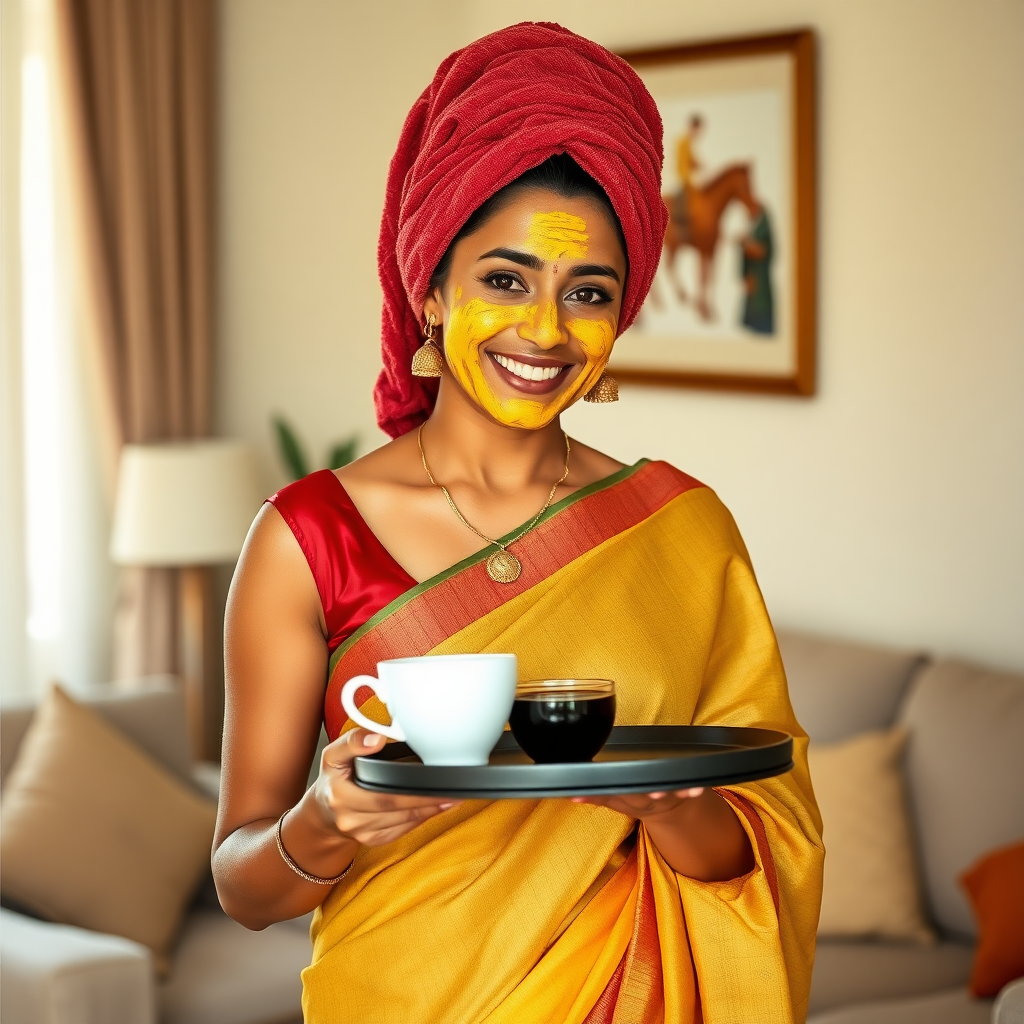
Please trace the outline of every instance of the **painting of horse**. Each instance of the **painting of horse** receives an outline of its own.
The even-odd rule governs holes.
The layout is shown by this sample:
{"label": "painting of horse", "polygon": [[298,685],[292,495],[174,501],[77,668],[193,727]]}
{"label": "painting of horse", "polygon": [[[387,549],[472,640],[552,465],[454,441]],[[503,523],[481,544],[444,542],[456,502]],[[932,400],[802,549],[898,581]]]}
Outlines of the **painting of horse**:
{"label": "painting of horse", "polygon": [[621,54],[645,81],[665,125],[661,197],[667,220],[661,263],[639,316],[617,342],[610,369],[622,381],[762,391],[805,395],[814,393],[816,325],[815,195],[815,38],[810,29],[769,35],[705,41]]}
{"label": "painting of horse", "polygon": [[[715,318],[708,287],[713,274],[716,253],[721,239],[721,223],[724,212],[731,203],[739,201],[754,218],[761,207],[752,194],[750,164],[739,163],[728,166],[702,186],[693,185],[662,197],[669,216],[665,237],[663,265],[680,303],[692,303],[700,316],[707,322]],[[691,298],[677,272],[676,259],[678,253],[687,246],[695,251],[699,259],[699,276],[697,294]],[[657,293],[652,291],[652,302],[661,302]]]}

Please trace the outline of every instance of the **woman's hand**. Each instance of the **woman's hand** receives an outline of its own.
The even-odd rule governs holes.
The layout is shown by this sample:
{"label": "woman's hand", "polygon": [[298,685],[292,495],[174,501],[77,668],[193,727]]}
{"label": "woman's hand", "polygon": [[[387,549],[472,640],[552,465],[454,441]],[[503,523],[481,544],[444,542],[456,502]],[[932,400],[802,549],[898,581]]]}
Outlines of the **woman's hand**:
{"label": "woman's hand", "polygon": [[361,788],[353,781],[353,758],[374,753],[383,747],[384,737],[358,728],[349,731],[327,746],[322,752],[320,772],[312,790],[324,831],[369,847],[383,846],[403,836],[424,821],[454,806],[458,801],[442,798],[378,794]]}
{"label": "woman's hand", "polygon": [[751,870],[755,863],[749,839],[732,807],[713,789],[697,787],[677,791],[603,797],[590,796],[573,798],[574,802],[603,806],[643,822],[646,832],[670,867],[679,874],[705,882],[722,881],[742,876]]}
{"label": "woman's hand", "polygon": [[638,820],[645,821],[677,810],[684,801],[702,796],[705,790],[702,786],[670,792],[655,792],[643,794],[626,794],[604,797],[592,796],[572,798],[574,803],[588,803],[609,808]]}

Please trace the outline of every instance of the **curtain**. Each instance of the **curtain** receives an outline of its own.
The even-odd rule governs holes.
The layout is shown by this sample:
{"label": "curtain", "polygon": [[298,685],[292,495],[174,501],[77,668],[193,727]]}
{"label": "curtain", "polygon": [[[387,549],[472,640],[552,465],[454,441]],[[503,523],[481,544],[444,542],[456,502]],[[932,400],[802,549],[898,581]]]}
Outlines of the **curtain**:
{"label": "curtain", "polygon": [[[90,317],[92,350],[109,419],[109,464],[114,465],[121,445],[208,436],[211,427],[214,224],[214,184],[216,0],[55,0],[55,15],[70,145],[69,171],[75,191]],[[177,569],[133,568],[122,571],[115,622],[114,676],[121,679],[177,671]]]}

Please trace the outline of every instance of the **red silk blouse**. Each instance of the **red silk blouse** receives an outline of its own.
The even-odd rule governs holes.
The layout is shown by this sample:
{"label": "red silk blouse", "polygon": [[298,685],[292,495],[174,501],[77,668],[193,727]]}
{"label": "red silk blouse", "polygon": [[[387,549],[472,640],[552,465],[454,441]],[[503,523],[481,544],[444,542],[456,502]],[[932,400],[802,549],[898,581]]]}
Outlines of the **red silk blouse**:
{"label": "red silk blouse", "polygon": [[268,499],[283,517],[301,547],[311,570],[322,604],[328,635],[328,647],[331,654],[350,635],[375,614],[418,583],[394,559],[369,528],[335,474],[325,468],[283,488]]}

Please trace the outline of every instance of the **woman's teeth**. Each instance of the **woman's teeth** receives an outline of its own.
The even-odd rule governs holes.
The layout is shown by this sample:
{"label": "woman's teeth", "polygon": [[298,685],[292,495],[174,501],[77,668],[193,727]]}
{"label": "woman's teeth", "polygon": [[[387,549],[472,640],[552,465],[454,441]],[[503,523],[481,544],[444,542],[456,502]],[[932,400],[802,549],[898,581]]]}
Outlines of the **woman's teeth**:
{"label": "woman's teeth", "polygon": [[522,363],[499,354],[494,354],[495,360],[503,367],[515,375],[525,380],[536,381],[550,380],[557,376],[565,367],[540,367]]}

